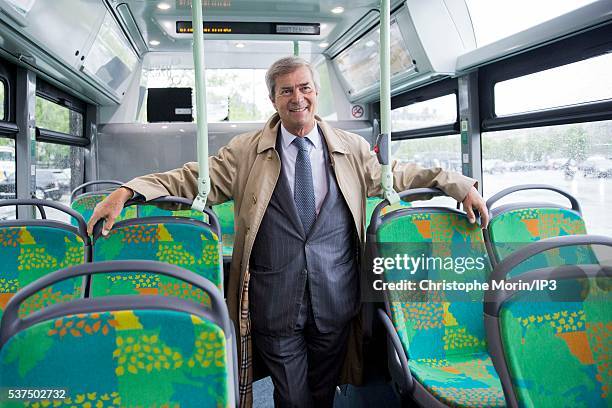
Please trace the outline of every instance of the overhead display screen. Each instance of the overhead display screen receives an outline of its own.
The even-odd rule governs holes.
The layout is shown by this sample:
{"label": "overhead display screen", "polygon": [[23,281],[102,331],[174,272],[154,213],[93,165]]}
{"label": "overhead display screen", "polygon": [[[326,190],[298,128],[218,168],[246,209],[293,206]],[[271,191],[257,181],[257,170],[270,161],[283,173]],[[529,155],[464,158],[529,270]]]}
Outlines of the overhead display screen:
{"label": "overhead display screen", "polygon": [[[258,22],[215,22],[205,21],[203,30],[205,34],[264,34],[287,35],[320,35],[320,23],[280,23]],[[192,21],[176,21],[176,34],[193,34]]]}

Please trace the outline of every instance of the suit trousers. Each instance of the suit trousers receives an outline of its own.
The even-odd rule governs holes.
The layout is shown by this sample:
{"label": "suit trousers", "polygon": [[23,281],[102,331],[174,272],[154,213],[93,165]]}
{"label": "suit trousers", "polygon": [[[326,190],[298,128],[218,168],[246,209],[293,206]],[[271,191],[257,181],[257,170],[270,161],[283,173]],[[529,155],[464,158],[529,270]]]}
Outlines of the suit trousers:
{"label": "suit trousers", "polygon": [[307,287],[300,309],[294,332],[287,336],[278,336],[259,333],[255,330],[253,334],[254,343],[267,367],[270,372],[274,386],[274,402],[276,408],[333,408],[336,387],[346,354],[350,322],[342,328],[328,333],[321,333],[316,326],[311,305],[309,292]]}

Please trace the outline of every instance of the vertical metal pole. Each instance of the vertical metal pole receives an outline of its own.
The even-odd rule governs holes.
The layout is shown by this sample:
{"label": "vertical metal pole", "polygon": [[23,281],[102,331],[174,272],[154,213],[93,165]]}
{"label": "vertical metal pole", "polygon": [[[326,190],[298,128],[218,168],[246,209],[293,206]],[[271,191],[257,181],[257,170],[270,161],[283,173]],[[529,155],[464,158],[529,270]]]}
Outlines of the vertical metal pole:
{"label": "vertical metal pole", "polygon": [[391,112],[390,71],[390,0],[381,0],[380,21],[380,102],[381,133],[378,138],[377,145],[377,150],[379,161],[382,166],[382,174],[381,183],[384,196],[391,204],[399,201],[399,197],[393,188],[393,176],[391,164],[391,122],[390,118]]}
{"label": "vertical metal pole", "polygon": [[482,157],[479,108],[478,91],[478,72],[469,73],[458,78],[458,100],[460,123],[462,164],[462,173],[467,176],[471,177],[478,180],[479,192],[483,194]]}
{"label": "vertical metal pole", "polygon": [[198,185],[198,194],[193,203],[192,208],[199,211],[203,211],[205,207],[207,198],[210,188],[208,161],[208,135],[206,103],[206,89],[204,55],[203,22],[201,0],[193,0],[192,5],[192,20],[194,48],[194,59],[196,94],[197,124],[197,152],[199,168]]}
{"label": "vertical metal pole", "polygon": [[85,116],[86,118],[84,128],[85,126],[85,135],[90,142],[89,146],[85,151],[84,162],[85,160],[84,173],[76,177],[73,173],[71,182],[73,181],[78,185],[85,182],[99,179],[98,164],[98,136],[97,132],[98,114],[98,109],[96,106],[88,104],[87,107]]}
{"label": "vertical metal pole", "polygon": [[299,41],[293,41],[293,50],[294,56],[299,56],[300,53],[299,48]]}
{"label": "vertical metal pole", "polygon": [[[24,68],[17,68],[16,75],[16,123],[19,128],[15,141],[16,153],[16,198],[21,199],[32,198],[36,190],[36,184],[35,180],[36,172],[35,110],[36,92],[36,74]],[[35,210],[31,207],[27,206],[19,206],[17,209],[17,215],[19,219],[33,219]]]}

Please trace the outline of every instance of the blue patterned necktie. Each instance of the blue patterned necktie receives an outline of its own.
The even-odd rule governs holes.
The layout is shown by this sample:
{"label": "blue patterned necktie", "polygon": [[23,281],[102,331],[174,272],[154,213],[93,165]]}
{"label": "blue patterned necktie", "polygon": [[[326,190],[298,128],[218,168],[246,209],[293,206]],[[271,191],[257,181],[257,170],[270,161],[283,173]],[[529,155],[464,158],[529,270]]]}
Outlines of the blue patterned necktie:
{"label": "blue patterned necktie", "polygon": [[316,214],[315,199],[311,164],[309,156],[308,141],[303,137],[296,137],[293,142],[298,147],[298,153],[296,158],[295,167],[294,194],[294,199],[298,213],[302,223],[305,233],[308,234],[316,219]]}

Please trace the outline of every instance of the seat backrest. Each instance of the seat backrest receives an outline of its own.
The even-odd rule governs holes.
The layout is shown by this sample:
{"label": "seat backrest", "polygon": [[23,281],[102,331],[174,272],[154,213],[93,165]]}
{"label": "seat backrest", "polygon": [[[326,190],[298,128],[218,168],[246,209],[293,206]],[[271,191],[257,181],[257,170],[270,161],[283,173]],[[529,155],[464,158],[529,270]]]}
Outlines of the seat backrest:
{"label": "seat backrest", "polygon": [[[423,263],[414,274],[404,264],[385,269],[383,278],[387,282],[401,282],[405,280],[415,282],[431,280],[437,282],[486,282],[491,271],[481,231],[477,224],[470,224],[465,213],[449,208],[436,207],[432,208],[418,207],[400,209],[379,217],[379,207],[373,213],[368,236],[375,240],[375,257],[382,258],[408,257]],[[406,289],[386,291],[386,303],[393,323],[409,359],[427,359],[441,360],[453,355],[487,352],[483,318],[483,290],[476,290],[453,298],[450,290],[433,290],[423,291]],[[416,189],[401,193],[401,197],[426,193],[442,194],[440,190],[426,189]],[[471,259],[475,261],[466,262],[460,259]]]}
{"label": "seat backrest", "polygon": [[[53,208],[67,214],[73,218],[79,227],[74,227],[67,223],[58,221],[45,219],[0,221],[0,257],[2,265],[0,269],[0,317],[8,302],[18,290],[43,276],[59,269],[81,264],[89,260],[90,245],[83,217],[61,204],[48,201],[31,199],[23,200],[3,200],[0,206],[17,205],[34,205]],[[85,288],[83,279],[78,278],[65,281],[49,287],[29,298],[20,311],[24,316],[48,305],[73,299],[84,295]]]}
{"label": "seat backrest", "polygon": [[235,217],[234,201],[232,200],[221,204],[213,206],[213,210],[218,217],[221,229],[222,237],[222,249],[224,257],[231,257],[233,252],[234,238],[235,234],[234,215]]}
{"label": "seat backrest", "polygon": [[485,319],[490,339],[493,360],[502,380],[505,392],[520,406],[567,406],[578,407],[609,406],[612,399],[609,388],[612,380],[612,375],[609,368],[609,353],[612,335],[612,295],[609,284],[612,273],[610,266],[601,266],[597,264],[554,266],[528,271],[511,279],[510,272],[527,259],[554,250],[568,249],[577,245],[596,244],[612,246],[612,239],[608,237],[586,236],[565,236],[542,240],[522,248],[506,258],[496,267],[494,279],[498,280],[530,282],[534,279],[553,281],[556,288],[542,291],[535,290],[509,291],[488,294]]}
{"label": "seat backrest", "polygon": [[[90,219],[97,204],[104,200],[110,193],[109,191],[102,191],[98,192],[90,192],[79,195],[71,202],[71,208],[78,212],[87,221]],[[125,219],[136,218],[136,207],[129,207],[124,209],[116,219],[117,222]],[[71,221],[74,225],[75,221]]]}
{"label": "seat backrest", "polygon": [[[25,295],[30,295],[68,276],[114,272],[123,270],[171,276],[205,292],[212,300],[210,307],[181,299],[158,296],[117,296],[101,299],[85,298],[49,308],[33,319],[19,319],[14,310],[18,305],[9,304],[7,317],[0,327],[0,376],[3,386],[16,389],[30,388],[59,390],[54,396],[67,404],[95,406],[205,406],[226,407],[235,406],[237,385],[236,370],[236,343],[226,307],[221,296],[210,282],[184,269],[156,262],[135,261],[90,264],[60,271]],[[53,398],[42,398],[40,406],[53,405]],[[24,301],[28,296],[21,296],[20,301]]]}
{"label": "seat backrest", "polygon": [[[188,218],[174,217],[149,217],[125,220],[115,224],[108,236],[104,237],[100,234],[100,227],[94,230],[93,262],[113,260],[149,260],[165,262],[187,269],[209,280],[223,292],[223,274],[218,229],[204,222]],[[204,302],[209,301],[201,291],[195,291],[186,284],[177,282],[172,278],[160,276],[136,274],[130,274],[98,276],[92,278],[90,292],[91,297],[124,294],[160,294],[184,297]],[[215,216],[208,209],[208,216]]]}
{"label": "seat backrest", "polygon": [[[370,220],[373,212],[377,205],[378,205],[385,199],[377,197],[368,197],[366,201],[366,220]],[[401,201],[399,202],[385,207],[381,209],[381,215],[384,215],[392,211],[394,211],[400,208],[408,208],[412,206],[410,202]]]}
{"label": "seat backrest", "polygon": [[[487,206],[491,213],[491,220],[488,228],[485,232],[485,237],[492,261],[495,264],[520,248],[543,239],[559,236],[586,234],[585,222],[582,217],[580,207],[576,199],[568,193],[555,187],[544,185],[522,185],[506,189],[496,194],[487,201]],[[531,258],[516,268],[512,273],[519,274],[525,271],[542,267],[567,264],[588,263],[596,259],[588,247],[580,248],[561,248],[557,251],[550,251]],[[568,198],[572,204],[571,208],[549,203],[512,203],[493,208],[493,204],[509,194],[521,191],[534,189],[554,191]]]}

